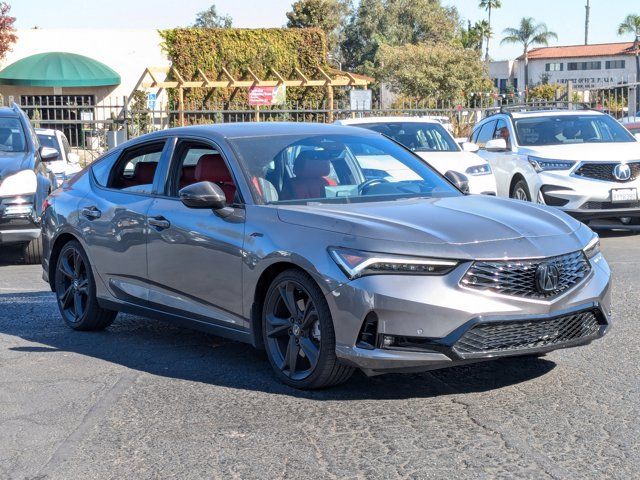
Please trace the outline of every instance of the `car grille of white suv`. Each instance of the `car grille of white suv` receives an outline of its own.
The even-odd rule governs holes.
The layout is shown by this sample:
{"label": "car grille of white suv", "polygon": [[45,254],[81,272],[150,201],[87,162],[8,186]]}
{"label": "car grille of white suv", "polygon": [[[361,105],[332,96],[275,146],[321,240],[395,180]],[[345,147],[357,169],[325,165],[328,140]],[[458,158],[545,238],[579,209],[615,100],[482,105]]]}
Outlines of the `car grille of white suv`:
{"label": "car grille of white suv", "polygon": [[[554,297],[566,291],[576,285],[587,276],[591,269],[590,264],[581,250],[570,254],[542,259],[495,261],[475,261],[460,281],[463,286],[475,289],[490,291],[504,295],[538,299],[546,299]],[[552,266],[558,271],[557,285],[552,291],[541,290],[536,279],[536,273],[541,265]]]}
{"label": "car grille of white suv", "polygon": [[575,175],[588,178],[605,181],[620,182],[628,182],[637,179],[640,175],[640,162],[632,162],[628,163],[631,171],[631,174],[629,179],[623,181],[618,179],[614,176],[614,169],[619,164],[618,162],[596,163],[585,162],[575,171]]}

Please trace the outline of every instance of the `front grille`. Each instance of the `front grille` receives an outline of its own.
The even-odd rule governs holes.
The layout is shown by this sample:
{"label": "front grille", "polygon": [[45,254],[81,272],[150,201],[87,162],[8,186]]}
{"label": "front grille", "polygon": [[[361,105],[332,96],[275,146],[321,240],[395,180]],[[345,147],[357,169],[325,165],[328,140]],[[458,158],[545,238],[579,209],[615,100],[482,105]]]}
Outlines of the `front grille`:
{"label": "front grille", "polygon": [[[526,260],[492,261],[478,261],[473,263],[461,281],[462,285],[471,288],[490,291],[501,294],[528,298],[543,299],[554,297],[568,290],[580,282],[589,272],[591,268],[588,261],[582,252],[578,251],[573,253],[544,259]],[[536,271],[541,264],[554,265],[558,270],[559,276],[557,288],[549,292],[539,291],[536,280]]]}
{"label": "front grille", "polygon": [[472,354],[485,354],[516,351],[558,345],[573,341],[597,336],[601,322],[599,320],[601,314],[596,310],[589,310],[547,319],[542,319],[522,321],[508,321],[476,324],[464,333],[454,346],[454,350],[463,357]]}
{"label": "front grille", "polygon": [[628,180],[624,181],[616,179],[613,173],[614,169],[619,163],[617,162],[609,162],[605,163],[584,163],[575,171],[575,175],[598,180],[607,181],[620,182],[620,183],[632,181],[640,176],[640,162],[636,162],[628,163],[631,170],[631,176]]}
{"label": "front grille", "polygon": [[617,203],[607,202],[589,201],[585,203],[579,208],[589,210],[598,210],[621,209],[640,208],[640,201],[632,202]]}

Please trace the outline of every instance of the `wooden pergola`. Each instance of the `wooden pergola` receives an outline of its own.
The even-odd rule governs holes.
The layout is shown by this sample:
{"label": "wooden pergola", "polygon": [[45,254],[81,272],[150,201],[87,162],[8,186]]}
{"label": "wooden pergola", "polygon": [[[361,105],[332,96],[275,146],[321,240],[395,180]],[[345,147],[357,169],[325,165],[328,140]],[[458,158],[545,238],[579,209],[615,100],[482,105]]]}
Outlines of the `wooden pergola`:
{"label": "wooden pergola", "polygon": [[[276,87],[284,85],[286,87],[325,88],[329,105],[329,120],[333,122],[334,98],[334,87],[361,87],[366,89],[375,79],[365,76],[332,69],[328,72],[320,67],[316,67],[317,78],[312,78],[306,75],[296,67],[294,71],[296,78],[286,78],[274,69],[269,69],[266,77],[273,77],[261,79],[248,67],[242,79],[234,77],[225,67],[221,67],[217,79],[212,79],[202,70],[198,68],[196,78],[191,80],[185,80],[183,76],[174,65],[170,67],[147,67],[134,88],[134,92],[140,89],[156,89],[156,94],[160,95],[163,89],[177,89],[179,123],[184,126],[184,89],[210,89],[203,102],[207,101],[216,89],[233,89],[229,101],[231,101],[241,89],[249,89],[255,87]],[[256,106],[256,119],[259,119],[259,107]]]}

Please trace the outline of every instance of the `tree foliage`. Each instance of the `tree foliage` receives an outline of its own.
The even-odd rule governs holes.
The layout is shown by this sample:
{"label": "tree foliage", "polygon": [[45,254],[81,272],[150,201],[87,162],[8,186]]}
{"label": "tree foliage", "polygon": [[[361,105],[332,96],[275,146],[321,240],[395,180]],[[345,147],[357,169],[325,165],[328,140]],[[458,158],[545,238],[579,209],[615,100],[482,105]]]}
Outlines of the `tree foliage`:
{"label": "tree foliage", "polygon": [[481,55],[484,38],[490,38],[492,34],[489,24],[486,20],[476,22],[473,26],[469,21],[468,27],[460,29],[460,42],[463,48],[473,49]]}
{"label": "tree foliage", "polygon": [[489,62],[489,43],[491,36],[491,18],[492,10],[501,8],[502,6],[501,0],[480,0],[478,6],[488,12],[487,24],[487,28],[484,33],[484,38],[486,42],[485,60]]}
{"label": "tree foliage", "polygon": [[356,11],[345,29],[345,39],[342,45],[343,54],[348,68],[369,74],[375,75],[377,66],[376,61],[378,51],[382,45],[395,46],[422,43],[449,43],[456,39],[459,20],[456,8],[442,6],[439,0],[361,0]]}
{"label": "tree foliage", "polygon": [[324,31],[328,42],[329,51],[335,52],[343,38],[343,32],[347,17],[351,14],[352,8],[350,0],[297,0],[292,5],[292,9],[286,15],[288,20],[287,27],[292,28],[318,28]]}
{"label": "tree foliage", "polygon": [[7,2],[0,2],[0,59],[4,59],[9,51],[11,51],[13,44],[17,41],[16,30],[14,26],[16,19],[9,15],[11,7]]}
{"label": "tree foliage", "polygon": [[[214,79],[221,76],[221,67],[225,67],[236,79],[247,78],[248,67],[259,77],[265,79],[269,78],[269,69],[273,68],[284,77],[296,77],[295,67],[309,77],[316,77],[316,67],[326,68],[326,41],[324,33],[318,29],[226,29],[179,28],[161,31],[163,46],[173,64],[185,80],[191,80],[198,77],[197,70],[201,69],[210,78]],[[287,88],[287,98],[291,101],[319,101],[324,95],[324,89]],[[185,101],[196,106],[202,106],[208,89],[185,89]],[[231,89],[218,89],[208,98],[211,103],[227,101],[232,93]],[[235,97],[237,101],[246,100],[247,91],[243,89]]]}
{"label": "tree foliage", "polygon": [[640,37],[640,15],[634,14],[630,14],[625,17],[623,22],[619,25],[618,30],[618,35],[623,35],[630,34]]}
{"label": "tree foliage", "polygon": [[198,13],[193,27],[202,28],[230,28],[233,22],[231,17],[228,15],[221,15],[217,13],[216,5],[212,4],[209,8]]}
{"label": "tree foliage", "polygon": [[556,32],[549,31],[545,23],[536,23],[534,19],[530,17],[523,17],[518,28],[508,28],[503,31],[504,37],[500,44],[518,44],[523,46],[523,51],[525,58],[531,46],[538,45],[548,45],[549,41],[558,38]]}
{"label": "tree foliage", "polygon": [[380,71],[381,79],[389,83],[393,91],[416,98],[420,100],[432,97],[452,99],[460,99],[478,91],[484,91],[490,87],[490,83],[487,77],[484,65],[475,51],[454,44],[432,43],[420,43],[398,46],[382,45],[378,53],[378,59],[383,66]]}

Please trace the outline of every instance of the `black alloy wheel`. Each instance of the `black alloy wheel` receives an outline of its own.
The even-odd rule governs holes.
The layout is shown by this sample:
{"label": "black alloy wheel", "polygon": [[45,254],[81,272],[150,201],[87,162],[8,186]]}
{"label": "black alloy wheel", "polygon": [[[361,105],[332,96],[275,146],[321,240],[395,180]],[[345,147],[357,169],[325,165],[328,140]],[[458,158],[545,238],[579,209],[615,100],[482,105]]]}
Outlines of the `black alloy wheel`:
{"label": "black alloy wheel", "polygon": [[352,374],[353,369],[340,364],[335,355],[335,335],[329,310],[320,290],[313,280],[301,271],[290,270],[282,273],[273,282],[267,293],[263,309],[263,337],[269,360],[280,379],[292,386],[299,388],[319,388],[343,382]]}
{"label": "black alloy wheel", "polygon": [[113,322],[117,312],[101,308],[98,304],[95,292],[95,285],[90,265],[86,256],[79,243],[75,241],[71,241],[64,246],[58,256],[55,275],[55,291],[59,310],[64,320],[68,325],[77,330],[97,330],[105,328]]}

